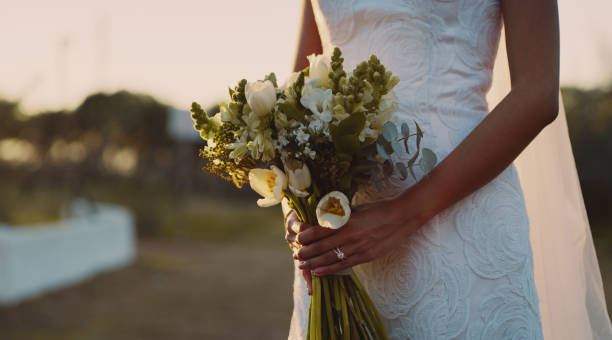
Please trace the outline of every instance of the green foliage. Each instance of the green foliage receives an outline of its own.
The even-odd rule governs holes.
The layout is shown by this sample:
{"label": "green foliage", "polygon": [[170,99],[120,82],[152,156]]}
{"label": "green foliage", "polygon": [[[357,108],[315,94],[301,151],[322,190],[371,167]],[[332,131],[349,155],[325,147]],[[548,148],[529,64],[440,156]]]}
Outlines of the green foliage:
{"label": "green foliage", "polygon": [[573,151],[585,202],[590,221],[593,226],[602,226],[609,227],[612,223],[612,176],[609,176],[612,172],[612,87],[588,90],[575,88],[563,88],[562,93]]}
{"label": "green foliage", "polygon": [[[380,183],[376,183],[389,177],[393,173],[403,181],[408,177],[408,171],[416,181],[416,176],[413,166],[418,165],[423,172],[427,173],[433,169],[437,163],[437,158],[434,152],[426,147],[421,150],[421,141],[424,135],[419,125],[415,121],[416,133],[410,135],[410,130],[407,123],[403,123],[400,128],[401,136],[399,135],[397,127],[393,122],[386,122],[383,126],[383,130],[376,142],[376,153],[383,161],[382,170],[383,178],[380,178],[379,174],[372,174],[372,183],[375,188],[380,187]],[[392,155],[399,155],[403,153],[410,154],[408,145],[408,141],[411,137],[415,137],[416,150],[407,163],[400,162],[392,163]],[[403,142],[404,149],[401,148],[399,141]],[[421,155],[420,162],[416,163],[420,154]],[[378,170],[374,169],[372,171],[376,172]]]}
{"label": "green foliage", "polygon": [[361,148],[362,144],[359,140],[359,135],[364,127],[366,119],[364,113],[354,113],[347,118],[343,120],[336,126],[331,125],[330,128],[331,134],[336,150],[340,153],[349,153],[349,154],[358,152]]}
{"label": "green foliage", "polygon": [[195,130],[199,132],[202,138],[207,139],[211,138],[217,130],[218,127],[214,123],[212,119],[208,117],[208,115],[204,109],[197,103],[193,101],[191,108],[191,116],[194,122],[194,126]]}

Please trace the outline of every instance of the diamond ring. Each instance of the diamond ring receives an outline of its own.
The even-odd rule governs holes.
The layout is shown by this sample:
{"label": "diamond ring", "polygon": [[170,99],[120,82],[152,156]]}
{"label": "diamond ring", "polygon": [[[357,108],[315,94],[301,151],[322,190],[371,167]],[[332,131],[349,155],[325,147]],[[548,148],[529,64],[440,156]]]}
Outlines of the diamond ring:
{"label": "diamond ring", "polygon": [[343,251],[342,251],[340,247],[336,247],[338,248],[333,249],[334,254],[336,254],[337,258],[341,261],[342,261],[346,260],[346,256]]}

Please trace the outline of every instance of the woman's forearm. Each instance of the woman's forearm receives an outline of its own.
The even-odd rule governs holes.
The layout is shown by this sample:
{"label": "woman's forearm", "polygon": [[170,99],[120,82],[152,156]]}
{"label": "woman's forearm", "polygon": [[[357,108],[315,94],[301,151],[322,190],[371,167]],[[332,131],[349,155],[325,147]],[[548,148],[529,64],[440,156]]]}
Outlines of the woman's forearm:
{"label": "woman's forearm", "polygon": [[[422,180],[397,199],[389,203],[391,215],[395,210],[396,220],[411,219],[424,223],[430,218],[489,182],[509,166],[512,162],[546,125],[555,120],[558,110],[559,64],[559,38],[558,15],[556,0],[542,0],[527,3],[509,0],[502,0],[501,4],[505,28],[509,67],[512,84],[512,90],[496,108],[437,166]],[[399,217],[407,205],[414,206],[412,216]]]}
{"label": "woman's forearm", "polygon": [[[470,194],[490,181],[508,167],[521,152],[545,126],[555,119],[558,109],[558,89],[553,86],[535,86],[527,83],[525,86],[516,86],[505,98],[458,146],[421,181],[395,200],[389,204],[389,214],[397,213],[396,219],[413,218],[425,222],[441,211]],[[417,216],[401,216],[402,206],[418,206],[414,211]]]}
{"label": "woman's forearm", "polygon": [[322,47],[320,37],[314,17],[314,15],[310,0],[304,0],[303,13],[299,39],[294,67],[294,71],[300,71],[309,65],[308,61],[306,57],[311,54],[322,54]]}

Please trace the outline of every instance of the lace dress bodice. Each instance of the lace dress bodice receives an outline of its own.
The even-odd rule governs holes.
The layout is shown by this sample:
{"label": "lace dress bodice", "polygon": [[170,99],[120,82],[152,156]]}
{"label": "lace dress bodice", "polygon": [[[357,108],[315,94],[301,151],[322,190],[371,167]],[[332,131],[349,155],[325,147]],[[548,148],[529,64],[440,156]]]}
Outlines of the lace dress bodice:
{"label": "lace dress bodice", "polygon": [[[533,275],[533,263],[529,238],[529,224],[522,191],[514,166],[510,166],[491,182],[436,216],[407,239],[404,245],[387,256],[354,268],[379,310],[391,339],[542,339],[541,326]],[[346,70],[350,70],[374,53],[387,68],[401,79],[395,90],[400,103],[397,117],[400,121],[417,122],[425,132],[423,145],[435,151],[439,159],[445,158],[482,120],[488,112],[486,94],[491,85],[492,70],[498,46],[501,26],[501,13],[499,0],[311,0],[325,53],[330,53],[336,45],[342,49]],[[296,270],[294,288],[294,310],[289,339],[304,339],[309,300],[301,274]],[[367,190],[357,194],[352,203],[359,204],[393,197],[415,182],[392,179],[382,192]],[[417,172],[417,180],[425,175]]]}

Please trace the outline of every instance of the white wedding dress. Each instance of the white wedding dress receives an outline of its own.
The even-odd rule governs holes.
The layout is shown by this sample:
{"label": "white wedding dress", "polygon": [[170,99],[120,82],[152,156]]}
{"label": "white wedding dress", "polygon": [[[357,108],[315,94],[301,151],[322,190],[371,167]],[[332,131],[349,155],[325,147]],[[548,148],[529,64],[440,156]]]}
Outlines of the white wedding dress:
{"label": "white wedding dress", "polygon": [[[491,182],[439,214],[410,237],[403,246],[380,259],[355,267],[355,271],[379,310],[391,339],[542,339],[546,333],[548,338],[563,339],[550,330],[543,331],[530,238],[530,220],[516,167],[512,165]],[[425,132],[424,146],[434,150],[440,159],[446,157],[479,123],[489,111],[486,95],[492,84],[492,72],[499,44],[502,19],[499,0],[311,0],[325,53],[330,53],[335,46],[341,47],[347,72],[374,53],[401,80],[395,89],[399,104],[398,121],[417,122]],[[305,339],[309,299],[301,273],[296,268],[294,286],[294,307],[289,339]],[[393,197],[415,182],[392,180],[381,193],[370,191],[358,193],[352,203],[359,204]],[[568,339],[598,338],[596,334],[582,329],[596,326],[590,325],[563,336]],[[608,334],[609,322],[604,304],[605,319],[599,327],[608,327],[599,334]],[[553,329],[558,319],[548,321],[547,327]],[[584,312],[573,313],[571,317],[588,314],[583,306]],[[546,300],[547,316],[550,304]]]}

